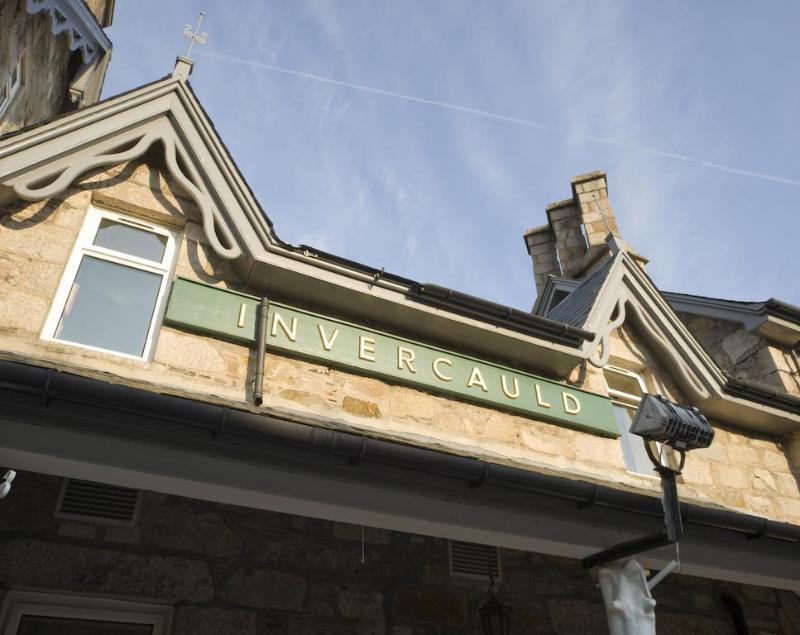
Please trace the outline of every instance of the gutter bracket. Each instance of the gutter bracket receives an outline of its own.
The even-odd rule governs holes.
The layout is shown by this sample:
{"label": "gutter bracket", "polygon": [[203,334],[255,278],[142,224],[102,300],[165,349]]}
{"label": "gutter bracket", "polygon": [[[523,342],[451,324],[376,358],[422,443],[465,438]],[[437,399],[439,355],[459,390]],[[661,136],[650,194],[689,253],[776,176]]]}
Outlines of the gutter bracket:
{"label": "gutter bracket", "polygon": [[758,531],[753,533],[747,534],[746,539],[749,540],[757,540],[762,538],[766,535],[768,528],[768,524],[769,524],[767,519],[763,519],[763,523],[761,527]]}
{"label": "gutter bracket", "polygon": [[229,407],[223,407],[220,422],[216,429],[212,430],[211,437],[212,439],[216,439],[223,431],[226,425],[228,417],[229,411]]}
{"label": "gutter bracket", "polygon": [[489,473],[490,465],[489,463],[484,461],[483,465],[483,469],[479,478],[470,481],[468,486],[472,489],[476,489],[480,487],[485,483],[488,478]]}
{"label": "gutter bracket", "polygon": [[585,500],[579,501],[577,505],[579,509],[585,509],[593,505],[597,502],[599,489],[597,485],[593,485],[591,495]]}
{"label": "gutter bracket", "polygon": [[362,436],[360,440],[361,441],[359,450],[357,454],[348,458],[348,464],[352,467],[357,466],[365,455],[366,451],[367,442],[366,437]]}

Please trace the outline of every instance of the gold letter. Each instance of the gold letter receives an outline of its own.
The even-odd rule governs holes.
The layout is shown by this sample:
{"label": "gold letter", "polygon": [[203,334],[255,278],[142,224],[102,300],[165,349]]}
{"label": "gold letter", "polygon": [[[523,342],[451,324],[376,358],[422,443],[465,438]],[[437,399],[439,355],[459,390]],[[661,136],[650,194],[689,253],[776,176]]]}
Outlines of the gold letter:
{"label": "gold letter", "polygon": [[446,358],[439,357],[434,359],[432,363],[432,367],[434,375],[439,379],[446,382],[452,381],[453,377],[445,375],[438,367],[440,364],[444,364],[452,368],[452,362]]}
{"label": "gold letter", "polygon": [[335,329],[331,337],[329,339],[326,335],[323,324],[318,324],[318,330],[322,343],[323,347],[325,351],[331,351],[336,339],[337,339],[339,333],[339,329]]}
{"label": "gold letter", "polygon": [[398,345],[397,352],[397,365],[398,369],[402,370],[404,365],[405,364],[411,373],[416,373],[413,364],[415,358],[415,354],[413,350]]}
{"label": "gold letter", "polygon": [[467,383],[467,387],[471,387],[475,385],[479,386],[484,392],[488,392],[488,389],[480,371],[477,367],[473,367],[469,379]]}
{"label": "gold letter", "polygon": [[537,405],[546,408],[550,408],[551,404],[544,401],[542,397],[540,385],[535,383],[535,390]]}
{"label": "gold letter", "polygon": [[519,396],[519,386],[517,378],[512,377],[513,392],[509,390],[506,384],[506,376],[501,374],[501,381],[502,389],[504,393],[508,398],[513,399],[517,399]]}
{"label": "gold letter", "polygon": [[[575,415],[581,412],[581,405],[577,397],[570,393],[562,392],[562,401],[565,413]],[[571,405],[568,405],[568,401],[571,401]]]}
{"label": "gold letter", "polygon": [[363,336],[359,336],[359,351],[358,358],[367,361],[375,362],[375,347],[374,349],[375,341],[371,338],[367,338]]}
{"label": "gold letter", "polygon": [[273,316],[271,331],[270,333],[272,337],[277,337],[277,330],[279,325],[290,341],[295,342],[296,340],[297,319],[292,316],[290,329],[279,313],[275,312]]}
{"label": "gold letter", "polygon": [[245,319],[247,307],[246,303],[241,303],[240,308],[239,315],[237,323],[237,327],[243,328],[245,324]]}

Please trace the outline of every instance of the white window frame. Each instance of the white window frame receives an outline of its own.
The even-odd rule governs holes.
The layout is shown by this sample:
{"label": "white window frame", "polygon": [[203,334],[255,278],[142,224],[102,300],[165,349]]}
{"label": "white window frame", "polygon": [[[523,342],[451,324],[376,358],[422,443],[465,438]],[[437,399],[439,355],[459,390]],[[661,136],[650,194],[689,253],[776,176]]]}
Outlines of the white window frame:
{"label": "white window frame", "polygon": [[168,606],[149,604],[102,598],[22,591],[9,591],[5,598],[0,619],[3,635],[17,635],[23,616],[42,616],[58,618],[91,620],[152,625],[152,635],[166,635],[170,632],[173,612],[173,608]]}
{"label": "white window frame", "polygon": [[[24,70],[23,58],[21,57],[13,68],[3,80],[6,91],[6,97],[0,104],[0,117],[7,111],[24,82],[23,72]],[[16,81],[13,80],[14,71],[16,71]]]}
{"label": "white window frame", "polygon": [[[67,263],[41,334],[41,339],[67,345],[141,361],[150,361],[154,350],[158,332],[166,309],[165,299],[173,277],[176,264],[176,255],[180,238],[180,234],[167,228],[136,217],[98,208],[91,206],[88,211],[72,252]],[[90,256],[102,260],[161,275],[162,279],[145,342],[142,355],[138,356],[58,338],[55,334],[79,268],[84,256]],[[100,222],[105,219],[168,237],[161,263],[134,256],[92,244],[99,228]]]}
{"label": "white window frame", "polygon": [[[643,397],[608,387],[608,393],[612,400],[622,405],[629,406],[634,405],[638,406]],[[634,372],[611,364],[607,364],[604,369],[605,370],[635,379],[638,384],[643,395],[648,392],[646,386],[641,376]]]}
{"label": "white window frame", "polygon": [[[604,367],[604,371],[609,371],[616,374],[623,375],[636,380],[641,390],[641,396],[614,389],[608,386],[608,393],[615,405],[624,407],[637,409],[647,391],[647,388],[643,379],[639,374],[624,368],[609,364]],[[626,470],[630,473],[655,479],[659,477],[656,474],[648,472],[639,472],[626,465]],[[620,439],[620,445],[628,443],[632,440],[630,435],[621,434]],[[660,452],[661,444],[657,442],[656,447]],[[647,443],[642,437],[642,443]]]}

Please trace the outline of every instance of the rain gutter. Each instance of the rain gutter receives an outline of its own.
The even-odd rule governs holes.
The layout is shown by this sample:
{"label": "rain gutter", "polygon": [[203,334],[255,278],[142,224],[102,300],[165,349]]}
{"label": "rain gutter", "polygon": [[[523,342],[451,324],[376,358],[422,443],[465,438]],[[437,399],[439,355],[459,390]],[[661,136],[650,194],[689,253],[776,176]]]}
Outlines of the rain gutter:
{"label": "rain gutter", "polygon": [[[582,481],[553,476],[473,458],[378,439],[292,420],[284,413],[268,409],[254,412],[107,382],[97,379],[11,361],[0,361],[0,403],[13,416],[75,430],[75,423],[104,433],[188,446],[201,440],[216,453],[223,450],[225,438],[241,442],[258,441],[300,454],[339,457],[354,469],[364,462],[463,481],[473,488],[489,485],[574,502],[578,508],[599,507],[658,518],[662,516],[661,502],[657,498]],[[684,524],[727,530],[750,539],[769,539],[795,543],[800,542],[800,527],[742,513],[681,503],[681,513]]]}

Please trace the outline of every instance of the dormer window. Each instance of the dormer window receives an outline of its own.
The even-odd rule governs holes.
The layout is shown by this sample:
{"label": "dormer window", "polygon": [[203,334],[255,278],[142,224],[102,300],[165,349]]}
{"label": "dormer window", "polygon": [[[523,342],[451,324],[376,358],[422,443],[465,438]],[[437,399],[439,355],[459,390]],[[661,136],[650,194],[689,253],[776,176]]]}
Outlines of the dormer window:
{"label": "dormer window", "polygon": [[92,208],[88,213],[65,271],[43,331],[43,338],[140,359],[149,359],[164,309],[164,300],[173,269],[178,235],[174,232],[147,221],[109,211]]}
{"label": "dormer window", "polygon": [[643,396],[646,392],[646,387],[641,376],[629,370],[609,365],[604,368],[604,376],[607,382],[609,395],[612,399],[618,428],[620,435],[620,442],[626,468],[630,471],[651,476],[655,475],[652,463],[647,454],[643,438],[630,433],[629,429]]}

